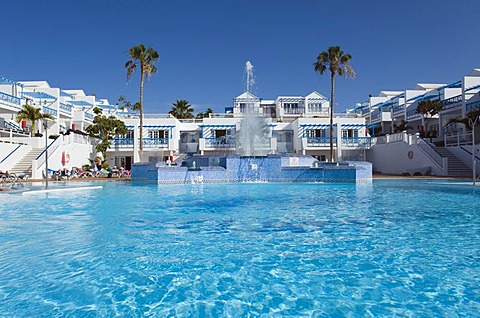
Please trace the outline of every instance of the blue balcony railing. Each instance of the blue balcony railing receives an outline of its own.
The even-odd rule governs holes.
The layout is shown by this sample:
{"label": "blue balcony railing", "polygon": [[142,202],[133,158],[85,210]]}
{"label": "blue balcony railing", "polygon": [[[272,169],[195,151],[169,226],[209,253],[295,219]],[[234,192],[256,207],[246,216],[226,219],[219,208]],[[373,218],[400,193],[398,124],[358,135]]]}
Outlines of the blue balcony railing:
{"label": "blue balcony railing", "polygon": [[42,109],[43,113],[49,114],[53,116],[57,116],[57,110],[54,109],[46,106],[43,106]]}
{"label": "blue balcony railing", "polygon": [[466,112],[468,112],[480,107],[480,100],[466,104]]}
{"label": "blue balcony railing", "polygon": [[411,119],[422,115],[418,114],[420,113],[417,113],[416,109],[412,109],[407,111],[407,119]]}
{"label": "blue balcony railing", "polygon": [[89,113],[85,113],[85,118],[93,121],[94,117],[94,115]]}
{"label": "blue balcony railing", "polygon": [[397,105],[399,106],[394,106],[393,109],[393,114],[397,114],[404,111],[405,108],[404,105]]}
{"label": "blue balcony railing", "polygon": [[2,92],[0,92],[0,100],[2,100],[16,105],[20,105],[21,103],[21,99],[12,95],[7,94]]}
{"label": "blue balcony railing", "polygon": [[72,110],[73,106],[68,105],[63,103],[60,103],[60,109],[70,113]]}
{"label": "blue balcony railing", "polygon": [[444,110],[450,109],[461,106],[462,104],[462,95],[458,95],[447,99],[443,101],[442,102],[444,106]]}
{"label": "blue balcony railing", "polygon": [[205,138],[205,146],[208,148],[235,148],[236,146],[236,141],[234,137],[220,137],[216,138]]}
{"label": "blue balcony railing", "polygon": [[112,146],[119,147],[123,147],[128,148],[133,147],[134,141],[134,139],[132,138],[115,138],[112,142]]}
{"label": "blue balcony railing", "polygon": [[346,147],[359,147],[363,146],[366,147],[370,147],[371,145],[371,137],[342,137],[342,145]]}
{"label": "blue balcony railing", "polygon": [[168,138],[143,138],[144,149],[145,148],[168,148]]}
{"label": "blue balcony railing", "polygon": [[[329,146],[330,144],[330,138],[328,137],[307,137],[307,145],[310,146]],[[334,136],[333,141],[334,146],[336,146],[337,142],[336,136],[335,138]]]}

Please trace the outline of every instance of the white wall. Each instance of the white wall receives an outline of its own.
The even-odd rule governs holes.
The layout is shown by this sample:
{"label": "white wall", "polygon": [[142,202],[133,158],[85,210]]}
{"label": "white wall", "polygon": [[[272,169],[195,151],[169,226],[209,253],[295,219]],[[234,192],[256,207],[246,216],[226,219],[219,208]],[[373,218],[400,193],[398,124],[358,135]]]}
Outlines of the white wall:
{"label": "white wall", "polygon": [[[0,161],[5,160],[0,163],[0,170],[4,172],[7,171],[12,170],[16,163],[20,161],[31,149],[31,145],[21,145],[17,143],[5,143],[1,142],[0,145]],[[4,158],[10,154],[12,154],[8,158]],[[15,150],[13,154],[10,153]]]}
{"label": "white wall", "polygon": [[[65,136],[60,136],[56,142],[60,144],[57,149],[56,145],[52,145],[48,157],[48,169],[57,170],[64,168],[71,170],[72,167],[81,167],[85,164],[90,164],[89,158],[92,159],[96,156],[96,152],[95,148],[92,144],[83,142],[82,138],[78,138],[78,135],[72,134]],[[32,178],[37,179],[42,178],[42,172],[45,168],[44,159],[40,158],[37,163],[34,159],[32,166]],[[62,156],[64,155],[67,162],[62,166]]]}
{"label": "white wall", "polygon": [[[397,143],[377,144],[367,151],[367,160],[373,164],[373,171],[389,174],[395,174],[399,175],[407,169],[413,169],[425,167],[431,167],[431,175],[442,175],[441,169],[420,149],[419,149],[417,145],[410,145],[405,142],[395,142]],[[409,150],[413,152],[413,157],[409,160],[408,155]]]}

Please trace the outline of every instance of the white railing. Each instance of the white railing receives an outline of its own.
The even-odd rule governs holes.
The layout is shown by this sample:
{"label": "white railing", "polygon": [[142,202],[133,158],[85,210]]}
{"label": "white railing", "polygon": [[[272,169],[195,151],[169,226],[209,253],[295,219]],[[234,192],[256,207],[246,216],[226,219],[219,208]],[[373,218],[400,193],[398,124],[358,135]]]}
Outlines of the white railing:
{"label": "white railing", "polygon": [[384,135],[386,136],[373,137],[372,140],[372,145],[377,144],[383,144],[399,142],[405,142],[411,145],[411,141],[408,134],[405,132],[399,132],[401,133],[390,134]]}
{"label": "white railing", "polygon": [[472,139],[473,135],[472,132],[467,132],[465,133],[453,133],[445,134],[444,137],[444,141],[445,147],[452,147],[464,145],[471,145],[472,143]]}

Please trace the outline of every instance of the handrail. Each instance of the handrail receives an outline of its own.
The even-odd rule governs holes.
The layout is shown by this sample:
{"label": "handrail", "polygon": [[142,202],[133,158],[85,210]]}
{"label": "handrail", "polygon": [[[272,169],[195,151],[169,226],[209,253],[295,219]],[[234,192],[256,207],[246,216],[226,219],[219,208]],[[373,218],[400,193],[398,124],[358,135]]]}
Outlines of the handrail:
{"label": "handrail", "polygon": [[444,158],[439,154],[437,150],[424,140],[421,138],[417,138],[417,146],[429,157],[433,160],[436,165],[444,171]]}
{"label": "handrail", "polygon": [[4,162],[9,156],[10,158],[10,154],[11,155],[23,145],[20,144],[12,151],[1,161],[0,160],[0,164]]}
{"label": "handrail", "polygon": [[[460,148],[467,152],[471,157],[472,155],[473,154],[462,146],[460,146]],[[475,158],[480,160],[480,156],[479,158],[476,154],[475,157]]]}
{"label": "handrail", "polygon": [[[58,139],[59,141],[59,136],[51,143],[50,144],[47,148],[49,150],[48,155],[49,157],[59,148],[61,144],[59,142],[50,152],[50,147],[55,144]],[[44,163],[45,165],[45,159],[44,157],[45,149],[37,156],[36,161],[42,158],[43,162],[39,162],[37,165],[37,168],[41,167]]]}
{"label": "handrail", "polygon": [[[53,140],[47,147],[46,150],[50,150],[48,149],[57,141],[60,136],[59,136]],[[34,159],[37,160],[44,154],[45,150],[45,149]]]}

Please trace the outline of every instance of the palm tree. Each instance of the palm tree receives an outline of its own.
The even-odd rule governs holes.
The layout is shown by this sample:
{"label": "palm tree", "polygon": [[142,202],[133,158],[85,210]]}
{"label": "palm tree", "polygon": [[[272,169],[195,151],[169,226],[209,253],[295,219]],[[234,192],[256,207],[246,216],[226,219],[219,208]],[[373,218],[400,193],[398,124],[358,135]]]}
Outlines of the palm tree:
{"label": "palm tree", "polygon": [[127,71],[127,83],[131,78],[131,77],[139,65],[141,70],[140,87],[140,100],[139,105],[135,104],[138,109],[140,113],[140,151],[143,151],[143,89],[145,76],[148,79],[152,73],[156,73],[157,69],[154,64],[160,57],[157,51],[150,47],[147,50],[144,44],[140,44],[129,49],[130,60],[125,63],[125,67]]}
{"label": "palm tree", "polygon": [[53,120],[55,119],[51,114],[45,113],[41,113],[41,109],[35,107],[31,105],[27,104],[23,105],[21,110],[17,113],[16,122],[19,123],[23,120],[27,120],[31,122],[32,123],[31,128],[31,135],[34,136],[36,123],[38,120],[49,119]]}
{"label": "palm tree", "polygon": [[211,108],[207,108],[206,112],[204,113],[204,117],[210,117],[211,114],[213,114],[213,110]]}
{"label": "palm tree", "polygon": [[190,119],[195,118],[193,114],[194,110],[191,106],[187,100],[175,100],[177,101],[171,105],[173,105],[169,113],[173,116],[178,119]]}
{"label": "palm tree", "polygon": [[323,74],[328,69],[331,75],[331,87],[330,110],[330,160],[334,162],[333,143],[333,127],[334,105],[334,93],[335,75],[344,76],[353,78],[355,75],[354,69],[348,64],[352,57],[351,55],[342,51],[339,46],[333,46],[318,54],[316,61],[313,64],[315,71]]}
{"label": "palm tree", "polygon": [[206,108],[208,109],[204,112],[206,113],[199,112],[196,116],[197,119],[209,118],[212,113],[213,115],[213,110],[210,108]]}

